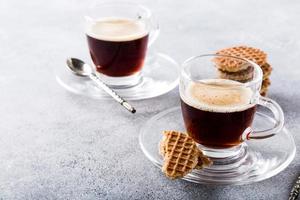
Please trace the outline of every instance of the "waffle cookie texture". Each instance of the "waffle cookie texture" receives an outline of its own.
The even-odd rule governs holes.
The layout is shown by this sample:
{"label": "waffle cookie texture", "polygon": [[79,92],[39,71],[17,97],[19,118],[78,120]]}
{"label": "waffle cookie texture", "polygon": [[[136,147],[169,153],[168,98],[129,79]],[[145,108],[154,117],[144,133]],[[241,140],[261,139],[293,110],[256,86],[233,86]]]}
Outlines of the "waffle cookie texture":
{"label": "waffle cookie texture", "polygon": [[163,138],[160,144],[159,152],[164,158],[164,163],[162,167],[162,170],[168,178],[172,179],[181,178],[183,177],[194,169],[201,169],[212,164],[209,158],[204,155],[203,153],[197,146],[193,139],[187,135],[187,134],[175,131],[163,131]]}
{"label": "waffle cookie texture", "polygon": [[267,54],[263,51],[257,48],[250,47],[246,46],[237,46],[233,47],[222,49],[216,52],[216,54],[220,55],[233,56],[231,57],[215,57],[213,61],[218,70],[219,78],[228,79],[237,81],[242,82],[247,82],[252,80],[253,76],[253,67],[249,66],[246,62],[233,57],[244,58],[254,62],[260,66],[262,70],[263,74],[263,79],[262,86],[260,91],[261,95],[266,96],[268,89],[270,85],[270,76],[272,71],[272,67],[267,61]]}

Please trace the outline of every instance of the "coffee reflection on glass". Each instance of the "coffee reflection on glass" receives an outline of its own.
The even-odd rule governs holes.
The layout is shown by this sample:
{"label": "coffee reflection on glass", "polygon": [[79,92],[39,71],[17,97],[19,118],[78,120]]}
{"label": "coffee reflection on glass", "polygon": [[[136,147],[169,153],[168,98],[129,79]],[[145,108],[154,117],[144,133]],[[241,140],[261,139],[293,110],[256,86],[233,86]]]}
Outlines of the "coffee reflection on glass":
{"label": "coffee reflection on glass", "polygon": [[181,105],[184,122],[188,133],[196,142],[210,148],[227,148],[239,145],[242,141],[242,136],[244,132],[252,123],[256,109],[255,104],[250,104],[253,93],[251,89],[244,86],[240,83],[232,80],[220,79],[207,79],[200,82],[191,82],[181,94]]}
{"label": "coffee reflection on glass", "polygon": [[90,54],[97,71],[105,75],[113,77],[120,77],[133,75],[141,70],[143,65],[146,53],[148,40],[148,33],[145,25],[142,21],[123,18],[105,18],[92,22],[87,28],[86,33]]}

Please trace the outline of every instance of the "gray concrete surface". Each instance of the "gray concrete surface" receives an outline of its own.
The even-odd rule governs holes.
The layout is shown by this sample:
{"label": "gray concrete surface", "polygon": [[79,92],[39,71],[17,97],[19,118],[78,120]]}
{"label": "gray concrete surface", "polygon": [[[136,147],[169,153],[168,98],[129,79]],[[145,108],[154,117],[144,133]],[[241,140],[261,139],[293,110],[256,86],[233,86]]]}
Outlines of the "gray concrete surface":
{"label": "gray concrete surface", "polygon": [[[293,162],[281,173],[267,180],[253,184],[241,186],[211,186],[199,185],[180,180],[172,181],[165,178],[158,169],[153,166],[142,153],[138,144],[138,132],[142,125],[153,115],[168,108],[179,105],[177,89],[160,97],[134,102],[139,112],[135,115],[130,115],[114,102],[95,100],[69,93],[59,86],[54,79],[53,68],[64,67],[64,61],[67,56],[77,56],[87,60],[88,54],[83,33],[81,17],[83,9],[95,1],[63,0],[44,1],[32,0],[25,1],[9,0],[0,0],[0,111],[1,115],[0,126],[0,199],[286,199],[300,167],[300,157],[298,153]],[[274,68],[270,96],[281,104],[286,115],[286,125],[294,135],[297,144],[299,144],[300,96],[300,42],[299,38],[300,24],[300,2],[295,0],[255,1],[224,0],[220,1],[187,1],[173,0],[155,1],[139,1],[151,8],[160,21],[162,32],[156,44],[157,50],[167,53],[180,62],[190,56],[214,51],[220,48],[238,44],[247,44],[261,48],[269,54],[269,59]]]}

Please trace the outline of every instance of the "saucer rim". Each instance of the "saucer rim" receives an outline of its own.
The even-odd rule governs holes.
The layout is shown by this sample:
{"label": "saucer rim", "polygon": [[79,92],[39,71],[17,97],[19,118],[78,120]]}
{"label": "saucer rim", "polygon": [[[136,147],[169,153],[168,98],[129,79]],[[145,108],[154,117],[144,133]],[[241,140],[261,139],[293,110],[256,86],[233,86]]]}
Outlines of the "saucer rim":
{"label": "saucer rim", "polygon": [[[151,56],[155,58],[156,57],[160,57],[172,64],[172,66],[176,66],[177,71],[178,71],[176,79],[170,83],[170,84],[166,90],[160,92],[154,93],[152,93],[138,97],[132,96],[134,97],[127,96],[126,99],[127,100],[135,101],[149,99],[161,96],[168,93],[173,90],[178,86],[179,82],[181,66],[176,60],[169,55],[165,53],[161,52],[151,52],[146,56],[150,58]],[[56,72],[54,72],[55,74],[54,75],[57,83],[63,88],[69,92],[73,93],[74,94],[99,100],[109,100],[112,98],[108,95],[93,94],[89,94],[82,92],[78,91],[64,81],[62,77]],[[116,89],[116,91],[121,90],[123,89]],[[53,70],[57,72],[57,69]]]}
{"label": "saucer rim", "polygon": [[[285,135],[287,135],[289,140],[293,146],[292,151],[289,157],[281,164],[276,169],[264,174],[264,176],[260,176],[260,177],[253,180],[254,179],[248,179],[249,181],[246,180],[246,179],[241,182],[236,181],[236,182],[229,181],[227,182],[214,182],[204,181],[202,182],[198,180],[193,180],[192,178],[193,174],[188,174],[184,177],[179,179],[181,179],[189,182],[198,183],[196,184],[217,185],[244,185],[259,182],[270,178],[277,175],[289,166],[294,159],[295,157],[297,148],[296,145],[294,138],[290,132],[286,127],[284,125],[280,132],[285,132]],[[152,122],[168,113],[173,112],[177,110],[180,110],[180,106],[176,106],[160,112],[148,119],[144,126],[140,128],[138,141],[139,139],[139,145],[142,151],[148,160],[150,160],[153,165],[161,169],[162,165],[159,161],[155,161],[157,160],[151,155],[150,154],[143,145],[142,142],[142,138],[143,134],[147,129]],[[274,122],[274,119],[273,119],[267,115],[260,112],[257,113],[259,113],[273,122]]]}

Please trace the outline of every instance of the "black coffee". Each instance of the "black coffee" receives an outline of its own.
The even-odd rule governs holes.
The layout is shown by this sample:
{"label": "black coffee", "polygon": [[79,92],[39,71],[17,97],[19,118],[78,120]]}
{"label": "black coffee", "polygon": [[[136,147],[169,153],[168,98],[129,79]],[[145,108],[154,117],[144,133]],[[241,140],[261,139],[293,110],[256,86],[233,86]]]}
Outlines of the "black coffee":
{"label": "black coffee", "polygon": [[227,148],[235,146],[242,142],[242,134],[247,128],[251,126],[254,116],[256,110],[256,106],[250,104],[250,99],[252,95],[252,91],[248,88],[242,86],[234,88],[235,85],[239,85],[238,82],[225,80],[209,80],[210,85],[195,83],[191,84],[181,98],[181,105],[183,117],[186,129],[189,135],[198,143],[211,148]]}
{"label": "black coffee", "polygon": [[110,18],[97,21],[92,24],[87,31],[87,38],[90,54],[98,72],[106,75],[115,77],[130,76],[140,71],[143,65],[148,42],[148,35],[145,26],[142,22],[126,19],[120,19]]}

